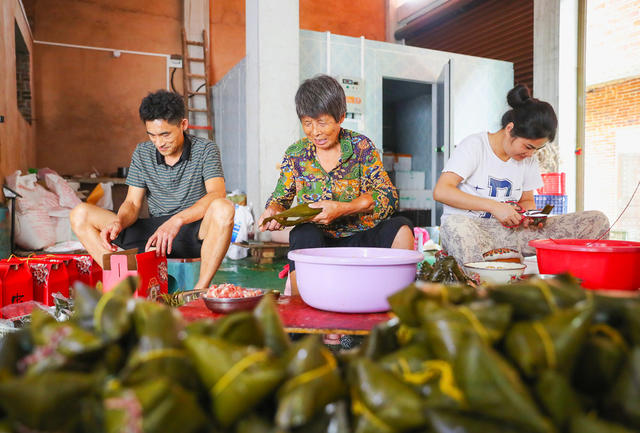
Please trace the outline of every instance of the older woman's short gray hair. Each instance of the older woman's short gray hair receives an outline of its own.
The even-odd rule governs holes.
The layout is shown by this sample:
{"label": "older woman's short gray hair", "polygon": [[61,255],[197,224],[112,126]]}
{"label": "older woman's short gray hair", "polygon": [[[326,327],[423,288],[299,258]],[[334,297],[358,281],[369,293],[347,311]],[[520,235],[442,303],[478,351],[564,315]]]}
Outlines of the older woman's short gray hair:
{"label": "older woman's short gray hair", "polygon": [[317,75],[315,77],[305,80],[298,89],[295,96],[295,101],[297,114],[300,119],[306,116],[313,118],[317,118],[322,115],[327,114],[332,116],[336,122],[339,122],[346,113],[346,100],[344,91],[336,79],[327,75]]}

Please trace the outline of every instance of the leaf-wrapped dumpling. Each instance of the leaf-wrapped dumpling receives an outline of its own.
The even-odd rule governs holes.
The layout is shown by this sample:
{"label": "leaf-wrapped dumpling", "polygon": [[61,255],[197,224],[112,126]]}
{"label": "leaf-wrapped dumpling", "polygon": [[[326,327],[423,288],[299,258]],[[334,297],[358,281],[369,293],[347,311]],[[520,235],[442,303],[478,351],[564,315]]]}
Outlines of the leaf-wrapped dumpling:
{"label": "leaf-wrapped dumpling", "polygon": [[364,358],[350,364],[349,385],[351,390],[352,412],[357,418],[355,428],[356,433],[370,433],[402,432],[424,426],[426,422],[424,401],[421,396],[410,386],[400,380],[392,374],[370,360]]}
{"label": "leaf-wrapped dumpling", "polygon": [[405,326],[410,326],[414,327],[419,325],[419,322],[416,310],[416,306],[417,302],[427,298],[425,293],[423,291],[419,290],[416,284],[412,284],[397,292],[396,292],[387,298],[391,308],[391,310]]}
{"label": "leaf-wrapped dumpling", "polygon": [[18,365],[20,370],[24,371],[28,374],[34,374],[63,367],[88,370],[97,356],[105,346],[105,342],[98,336],[89,331],[83,329],[72,321],[59,322],[52,316],[40,309],[34,309],[32,313],[32,320],[30,328],[31,336],[34,346],[33,353],[21,359]]}
{"label": "leaf-wrapped dumpling", "polygon": [[100,298],[94,310],[93,322],[95,330],[98,334],[111,341],[117,340],[129,331],[132,325],[131,313],[128,311],[127,305],[137,287],[138,282],[138,278],[131,277],[127,277]]}
{"label": "leaf-wrapped dumpling", "polygon": [[309,221],[315,216],[322,212],[322,208],[311,208],[308,203],[303,203],[289,209],[267,218],[262,223],[263,225],[275,219],[281,226],[294,226]]}
{"label": "leaf-wrapped dumpling", "polygon": [[278,391],[278,408],[276,414],[277,425],[282,428],[287,429],[303,426],[324,409],[326,405],[341,398],[345,393],[341,375],[335,357],[321,342],[316,336],[308,336],[294,345],[286,358],[287,364],[287,380]]}
{"label": "leaf-wrapped dumpling", "polygon": [[424,292],[427,298],[445,304],[461,304],[471,302],[478,299],[479,293],[476,288],[466,284],[444,284],[434,283],[416,282],[416,286],[423,292]]}
{"label": "leaf-wrapped dumpling", "polygon": [[620,371],[628,355],[629,348],[622,335],[615,329],[603,323],[599,323],[591,326],[574,371],[574,381],[576,388],[583,392],[596,395],[600,395],[605,392],[612,386]]}
{"label": "leaf-wrapped dumpling", "polygon": [[206,426],[207,420],[195,396],[178,385],[162,377],[138,384],[131,388],[122,387],[116,384],[112,384],[110,389],[106,392],[104,400],[104,420],[106,433],[117,433],[131,431],[162,433],[182,432],[186,433],[199,431]]}
{"label": "leaf-wrapped dumpling", "polygon": [[290,346],[291,342],[288,335],[285,331],[276,307],[274,295],[267,293],[260,301],[254,310],[253,314],[261,330],[261,335],[264,340],[263,345],[268,348],[277,356],[283,355]]}
{"label": "leaf-wrapped dumpling", "polygon": [[435,433],[528,433],[521,428],[508,425],[503,422],[485,418],[476,414],[460,411],[456,411],[437,409],[430,409],[427,413],[431,429],[427,431]]}
{"label": "leaf-wrapped dumpling", "polygon": [[130,386],[160,377],[172,379],[186,389],[192,390],[197,388],[197,380],[192,371],[193,365],[179,338],[179,334],[183,327],[180,317],[176,311],[162,304],[151,301],[141,301],[136,304],[133,315],[138,342],[131,352],[125,367],[120,373],[120,377],[125,386]]}
{"label": "leaf-wrapped dumpling", "polygon": [[609,418],[623,422],[628,426],[640,431],[640,346],[635,346],[632,350],[625,364],[616,381],[605,399],[605,411]]}
{"label": "leaf-wrapped dumpling", "polygon": [[459,350],[454,369],[456,380],[462,390],[470,410],[474,412],[493,419],[500,420],[529,432],[542,433],[554,432],[555,430],[551,424],[539,411],[527,388],[522,381],[516,370],[512,367],[493,349],[476,338],[469,338]]}
{"label": "leaf-wrapped dumpling", "polygon": [[33,343],[29,328],[24,328],[17,331],[8,333],[0,339],[0,382],[5,380],[18,374],[18,361],[28,355],[33,349]]}
{"label": "leaf-wrapped dumpling", "polygon": [[424,300],[432,301],[436,303],[444,305],[451,304],[459,304],[473,301],[478,298],[478,293],[475,288],[467,285],[448,285],[436,283],[428,283],[419,281],[395,293],[388,298],[389,303],[394,314],[402,321],[403,325],[414,327],[420,325],[420,317],[416,307]]}
{"label": "leaf-wrapped dumpling", "polygon": [[591,415],[580,414],[573,417],[570,424],[569,433],[634,433],[634,431],[628,429],[621,425],[603,420]]}
{"label": "leaf-wrapped dumpling", "polygon": [[562,310],[539,321],[519,322],[512,326],[505,338],[505,351],[526,377],[535,378],[543,371],[547,369],[554,369],[570,377],[572,373],[574,364],[586,339],[593,315],[593,305],[589,303],[584,307]]}
{"label": "leaf-wrapped dumpling", "polygon": [[102,295],[101,292],[80,282],[76,282],[74,285],[74,294],[73,299],[74,303],[73,308],[73,312],[71,319],[87,329],[93,329],[93,319],[95,309]]}
{"label": "leaf-wrapped dumpling", "polygon": [[545,411],[551,418],[556,426],[561,430],[565,430],[573,416],[582,413],[583,410],[580,402],[578,396],[572,388],[567,377],[554,370],[545,370],[539,377],[535,385],[534,390],[538,400]]}
{"label": "leaf-wrapped dumpling", "polygon": [[383,356],[396,350],[400,347],[397,336],[401,328],[400,322],[396,317],[389,320],[378,324],[373,327],[370,333],[359,348],[355,352],[359,355],[372,360],[376,360]]}
{"label": "leaf-wrapped dumpling", "polygon": [[625,305],[625,313],[626,333],[631,344],[640,346],[640,302],[630,302]]}
{"label": "leaf-wrapped dumpling", "polygon": [[220,338],[231,343],[241,345],[251,345],[263,347],[263,338],[262,331],[258,323],[252,313],[244,311],[234,313],[224,316],[218,319],[214,322],[214,326],[209,336]]}
{"label": "leaf-wrapped dumpling", "polygon": [[464,397],[462,392],[456,384],[452,366],[449,362],[432,358],[430,352],[424,344],[413,344],[404,347],[382,358],[378,362],[382,367],[396,375],[399,379],[411,386],[425,398],[429,407],[452,408],[459,408],[464,406]]}
{"label": "leaf-wrapped dumpling", "polygon": [[579,284],[575,283],[573,277],[566,276],[553,279],[543,279],[535,278],[511,284],[489,286],[488,294],[491,299],[498,303],[506,303],[512,306],[515,320],[530,320],[542,318],[560,309],[573,307],[577,303],[585,300],[587,296]]}
{"label": "leaf-wrapped dumpling", "polygon": [[59,371],[48,371],[40,374],[15,377],[0,383],[0,405],[7,413],[12,422],[17,423],[32,430],[45,431],[73,431],[81,426],[82,420],[81,416],[84,405],[95,397],[100,377],[90,374]]}
{"label": "leaf-wrapped dumpling", "polygon": [[253,346],[241,346],[232,344],[218,338],[195,335],[190,335],[185,339],[184,343],[195,365],[199,377],[209,391],[213,416],[222,427],[227,428],[264,399],[275,390],[285,377],[285,369],[281,362],[273,357],[269,349],[260,349]]}
{"label": "leaf-wrapped dumpling", "polygon": [[428,301],[419,303],[418,310],[422,329],[425,331],[428,343],[437,358],[448,360],[455,359],[458,348],[463,344],[468,334],[474,334],[487,344],[493,344],[502,338],[507,327],[511,321],[512,308],[505,304],[495,304],[491,302],[476,302],[468,305],[454,306],[441,306]]}

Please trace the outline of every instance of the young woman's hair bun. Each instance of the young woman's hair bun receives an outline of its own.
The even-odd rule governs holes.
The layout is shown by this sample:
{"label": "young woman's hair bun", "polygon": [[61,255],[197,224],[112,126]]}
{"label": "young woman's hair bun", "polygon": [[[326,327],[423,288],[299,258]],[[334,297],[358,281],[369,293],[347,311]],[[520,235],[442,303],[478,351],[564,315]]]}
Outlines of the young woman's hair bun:
{"label": "young woman's hair bun", "polygon": [[508,105],[515,109],[519,108],[532,99],[530,92],[527,86],[522,84],[517,84],[514,88],[509,91],[507,95],[507,99]]}
{"label": "young woman's hair bun", "polygon": [[557,128],[557,118],[553,107],[548,103],[532,97],[527,86],[519,84],[508,92],[507,97],[507,101],[511,109],[502,115],[501,124],[504,129],[509,123],[513,123],[513,127],[511,131],[511,136],[533,139],[546,138],[549,142],[554,140]]}

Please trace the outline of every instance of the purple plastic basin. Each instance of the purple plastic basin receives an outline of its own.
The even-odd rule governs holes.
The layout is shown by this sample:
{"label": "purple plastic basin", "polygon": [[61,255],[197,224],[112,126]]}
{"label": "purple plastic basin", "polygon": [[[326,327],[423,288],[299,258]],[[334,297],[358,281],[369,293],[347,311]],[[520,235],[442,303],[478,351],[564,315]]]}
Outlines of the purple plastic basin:
{"label": "purple plastic basin", "polygon": [[301,249],[288,252],[288,257],[295,262],[296,278],[300,294],[304,302],[315,308],[329,311],[351,313],[366,313],[388,311],[389,307],[387,297],[415,281],[416,264],[423,260],[423,255],[417,251],[385,248],[364,248],[336,247],[330,248]]}

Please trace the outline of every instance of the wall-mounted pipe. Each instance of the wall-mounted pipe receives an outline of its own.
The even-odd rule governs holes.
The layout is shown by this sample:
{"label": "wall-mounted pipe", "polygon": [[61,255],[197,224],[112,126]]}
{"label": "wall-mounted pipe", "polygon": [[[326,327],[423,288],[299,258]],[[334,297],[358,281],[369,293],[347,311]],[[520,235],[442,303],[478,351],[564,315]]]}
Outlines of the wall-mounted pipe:
{"label": "wall-mounted pipe", "polygon": [[326,73],[327,75],[331,75],[331,32],[327,31],[326,34]]}
{"label": "wall-mounted pipe", "polygon": [[[48,45],[53,46],[58,46],[70,48],[84,49],[109,52],[122,54],[123,53],[129,54],[150,56],[159,57],[164,57],[166,60],[166,84],[167,90],[170,90],[170,78],[169,67],[170,55],[168,54],[145,52],[111,48],[97,47],[81,45],[34,40],[34,44]],[[114,55],[114,57],[119,57],[119,55]]]}
{"label": "wall-mounted pipe", "polygon": [[584,197],[585,147],[585,130],[586,116],[585,112],[586,98],[586,73],[585,69],[586,59],[586,25],[587,15],[586,0],[578,0],[578,19],[576,85],[577,89],[576,108],[576,200],[576,211],[580,211],[584,210]]}
{"label": "wall-mounted pipe", "polygon": [[365,47],[365,38],[364,36],[360,36],[360,79],[364,81],[365,66],[364,68]]}

